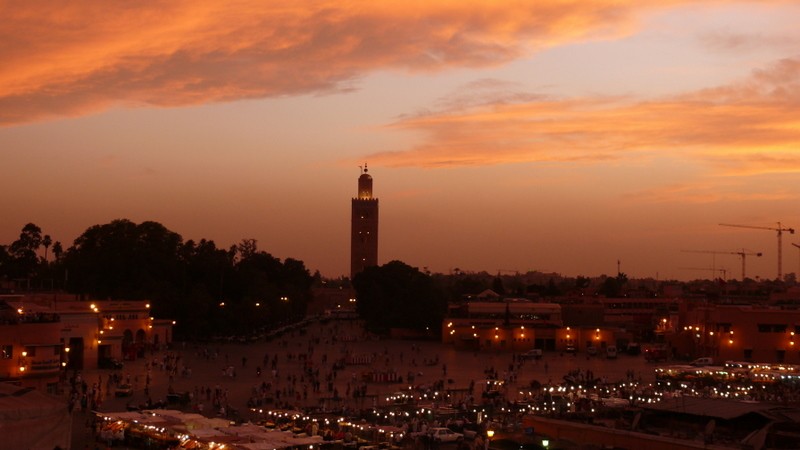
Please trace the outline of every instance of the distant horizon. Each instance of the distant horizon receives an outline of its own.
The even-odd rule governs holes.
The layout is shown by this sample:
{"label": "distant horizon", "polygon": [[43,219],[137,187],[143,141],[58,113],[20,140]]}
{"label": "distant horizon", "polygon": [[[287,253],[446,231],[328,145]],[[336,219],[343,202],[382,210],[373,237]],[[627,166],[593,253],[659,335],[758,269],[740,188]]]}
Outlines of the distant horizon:
{"label": "distant horizon", "polygon": [[[301,259],[309,270],[333,278],[349,275],[350,199],[356,195],[359,166],[368,162],[380,208],[379,264],[395,260],[443,274],[457,268],[474,271],[537,270],[568,275],[616,274],[618,259],[628,277],[683,280],[710,278],[692,268],[726,268],[729,277],[741,277],[738,256],[689,253],[680,250],[763,253],[746,259],[748,278],[775,279],[778,274],[777,238],[774,231],[725,227],[720,223],[800,229],[800,128],[796,119],[800,104],[800,3],[782,0],[525,2],[433,1],[397,4],[320,1],[312,6],[284,0],[243,0],[233,5],[204,0],[127,5],[79,0],[61,8],[27,2],[2,11],[6,44],[0,50],[0,162],[4,212],[0,219],[0,242],[13,242],[28,221],[67,246],[89,226],[124,217],[138,223],[151,219],[191,240],[208,239],[225,248],[251,237],[275,257]],[[783,233],[782,275],[800,272],[800,235]]]}
{"label": "distant horizon", "polygon": [[[594,279],[617,276],[616,268],[614,272],[594,274],[583,273],[569,274],[533,268],[522,270],[502,269],[496,270],[463,268],[455,266],[445,271],[432,270],[427,267],[416,266],[400,259],[393,259],[378,263],[378,267],[393,261],[399,261],[409,265],[423,272],[427,271],[432,274],[445,275],[455,275],[459,272],[467,275],[474,274],[486,274],[490,276],[523,276],[536,273],[546,275],[553,275],[562,278],[575,278],[582,277]],[[714,277],[700,275],[683,279],[673,278],[660,278],[656,276],[632,276],[624,270],[624,265],[620,264],[620,273],[625,274],[630,280],[644,280],[685,282],[722,279],[722,273],[723,269],[718,267],[715,271],[719,274]],[[162,224],[170,231],[180,235],[184,243],[190,240],[197,242],[201,240],[212,241],[219,249],[226,250],[250,238],[244,238],[229,244],[221,244],[212,239],[204,238],[187,238],[179,231]],[[258,245],[258,251],[263,251],[283,261],[288,258],[302,261],[309,273],[313,275],[318,269],[308,266],[307,262],[302,259],[292,255],[280,256],[276,255],[268,249]],[[131,220],[124,218],[117,218],[105,223],[100,223],[89,225],[69,242],[60,241],[65,251],[73,246],[74,240],[91,227],[98,225],[104,225],[115,220]],[[727,281],[741,281],[741,273],[734,271],[733,275],[728,269],[725,279]],[[320,275],[325,279],[350,279],[348,275],[340,275],[330,276],[320,271]],[[684,269],[690,272],[711,273],[712,267]],[[756,281],[774,281],[774,278],[752,277],[748,274],[747,278]],[[54,262],[52,247],[48,253],[48,261]],[[0,245],[9,246],[16,238],[6,242],[0,242]],[[44,249],[39,249],[39,256],[44,257]],[[50,234],[43,228],[42,235]],[[139,224],[148,220],[133,222]],[[161,223],[150,219],[149,222]],[[53,238],[53,243],[59,240]]]}

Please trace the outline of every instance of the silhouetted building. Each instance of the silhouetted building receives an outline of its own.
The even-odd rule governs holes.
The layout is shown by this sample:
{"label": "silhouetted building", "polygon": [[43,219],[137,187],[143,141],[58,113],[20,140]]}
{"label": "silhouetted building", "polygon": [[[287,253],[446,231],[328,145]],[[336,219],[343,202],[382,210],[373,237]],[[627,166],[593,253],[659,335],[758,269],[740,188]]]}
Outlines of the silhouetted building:
{"label": "silhouetted building", "polygon": [[358,197],[352,199],[351,242],[351,269],[350,273],[351,279],[358,273],[362,271],[367,267],[377,265],[378,245],[378,199],[373,198],[372,185],[372,177],[368,174],[366,163],[358,180]]}

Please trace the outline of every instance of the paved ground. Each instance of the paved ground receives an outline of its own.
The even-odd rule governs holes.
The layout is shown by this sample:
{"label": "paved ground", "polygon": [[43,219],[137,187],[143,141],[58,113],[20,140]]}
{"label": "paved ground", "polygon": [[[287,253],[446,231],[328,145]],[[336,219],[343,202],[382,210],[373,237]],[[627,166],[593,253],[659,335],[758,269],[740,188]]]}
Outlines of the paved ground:
{"label": "paved ground", "polygon": [[[517,379],[509,384],[508,396],[513,399],[518,391],[532,381],[559,383],[564,375],[573,370],[591,370],[595,377],[604,377],[609,381],[624,380],[630,372],[645,382],[653,382],[655,365],[645,362],[642,356],[620,355],[617,360],[546,352],[541,360],[512,365],[512,353],[457,351],[450,346],[435,342],[369,339],[356,321],[338,321],[325,324],[312,322],[303,332],[295,331],[270,342],[215,344],[177,343],[172,350],[152,354],[136,361],[127,361],[121,375],[124,380],[130,379],[135,391],[131,397],[116,397],[105,391],[110,370],[86,370],[83,375],[89,384],[100,382],[104,399],[97,409],[101,411],[124,411],[128,405],[137,405],[166,398],[170,385],[175,392],[193,392],[209,389],[225,393],[228,405],[247,419],[247,402],[255,388],[266,382],[281,390],[294,391],[288,401],[297,407],[332,406],[330,387],[335,388],[350,408],[370,407],[374,403],[382,404],[386,395],[409,386],[408,375],[414,375],[414,385],[425,385],[443,379],[450,388],[467,388],[471,382],[486,379],[486,370],[495,370],[500,379],[506,378],[514,368]],[[368,397],[359,399],[352,396],[355,387],[362,386],[361,377],[364,371],[390,372],[395,370],[405,383],[366,383]],[[94,448],[85,425],[89,414],[74,411],[73,449]],[[325,377],[335,361],[346,355],[371,359],[369,364],[344,366],[330,386]],[[168,372],[152,365],[152,360],[163,361],[168,354],[179,357],[179,367],[189,367],[191,375],[178,373],[171,380]],[[320,372],[320,392],[316,394],[302,370],[309,364]],[[199,403],[203,404],[203,414],[214,417],[218,412],[203,396],[201,401],[196,400],[188,407],[196,411]],[[144,390],[149,362],[151,381],[148,395]],[[277,357],[275,374],[271,369],[271,360]],[[270,362],[264,366],[265,354]],[[256,374],[259,365],[262,374]]]}

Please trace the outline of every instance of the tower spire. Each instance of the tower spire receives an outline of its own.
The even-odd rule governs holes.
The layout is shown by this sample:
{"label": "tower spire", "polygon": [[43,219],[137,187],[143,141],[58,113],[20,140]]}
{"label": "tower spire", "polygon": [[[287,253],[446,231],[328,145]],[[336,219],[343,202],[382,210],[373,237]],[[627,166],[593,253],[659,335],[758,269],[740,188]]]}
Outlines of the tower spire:
{"label": "tower spire", "polygon": [[351,240],[351,278],[357,273],[362,271],[367,267],[377,265],[378,242],[378,199],[374,198],[372,188],[373,183],[372,176],[368,174],[368,168],[366,163],[360,167],[361,173],[358,179],[358,192],[357,197],[352,199]]}

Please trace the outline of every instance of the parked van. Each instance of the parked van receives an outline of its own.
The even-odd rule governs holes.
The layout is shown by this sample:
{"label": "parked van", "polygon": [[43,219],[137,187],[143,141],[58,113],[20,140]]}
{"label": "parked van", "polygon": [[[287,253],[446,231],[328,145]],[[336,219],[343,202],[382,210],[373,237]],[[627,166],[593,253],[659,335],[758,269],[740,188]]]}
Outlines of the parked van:
{"label": "parked van", "polygon": [[542,349],[532,349],[522,355],[523,359],[540,359],[543,355]]}
{"label": "parked van", "polygon": [[617,350],[616,346],[610,346],[606,347],[606,357],[609,359],[613,359],[617,358]]}
{"label": "parked van", "polygon": [[709,357],[702,357],[697,359],[696,359],[690,363],[690,365],[699,367],[713,365],[714,363],[713,358]]}

